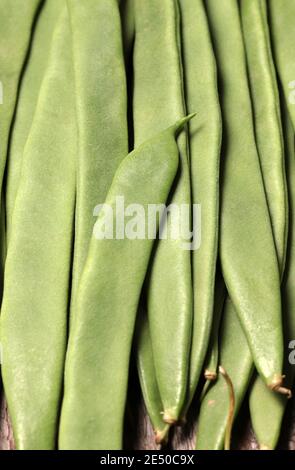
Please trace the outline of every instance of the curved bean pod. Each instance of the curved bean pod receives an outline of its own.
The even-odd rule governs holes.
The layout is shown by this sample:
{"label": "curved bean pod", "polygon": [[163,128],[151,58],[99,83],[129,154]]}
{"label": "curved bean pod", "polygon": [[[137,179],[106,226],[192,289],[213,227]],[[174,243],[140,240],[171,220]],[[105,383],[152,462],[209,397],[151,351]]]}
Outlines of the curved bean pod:
{"label": "curved bean pod", "polygon": [[69,20],[66,7],[55,29],[49,61],[42,85],[34,118],[24,152],[21,177],[13,214],[10,240],[7,254],[1,322],[1,337],[3,349],[3,381],[17,449],[55,449],[56,435],[62,387],[67,334],[67,323],[75,196],[76,128],[74,101],[74,84],[70,40]]}
{"label": "curved bean pod", "polygon": [[218,241],[219,183],[219,163],[222,127],[219,101],[217,87],[216,65],[203,4],[202,0],[179,0],[181,15],[185,93],[188,112],[198,111],[198,119],[189,123],[190,162],[192,193],[192,200],[194,204],[200,204],[203,216],[201,222],[202,239],[200,247],[193,251],[192,256],[193,290],[194,295],[192,344],[190,356],[189,391],[186,409],[193,398],[204,362],[209,340],[213,311],[215,272]]}
{"label": "curved bean pod", "polygon": [[220,253],[223,276],[230,296],[235,306],[247,338],[257,370],[270,389],[281,390],[283,358],[283,344],[279,271],[269,214],[254,136],[251,105],[247,79],[246,67],[237,0],[205,0],[220,74],[224,123],[223,173],[221,201]]}
{"label": "curved bean pod", "polygon": [[33,34],[31,50],[21,83],[14,125],[11,136],[11,141],[7,163],[6,201],[6,220],[7,240],[9,240],[10,228],[13,210],[19,182],[24,147],[29,134],[37,104],[40,89],[48,61],[50,50],[53,32],[57,19],[61,11],[63,4],[60,0],[50,0],[45,3],[41,11]]}
{"label": "curved bean pod", "polygon": [[[122,238],[116,239],[96,238],[95,234],[97,229],[95,225],[85,266],[78,291],[76,316],[71,328],[66,362],[64,396],[61,417],[59,443],[60,449],[120,449],[122,445],[123,422],[127,388],[130,353],[138,304],[154,241],[146,237],[138,239]],[[175,135],[190,117],[188,117],[140,146],[123,160],[116,173],[106,199],[106,204],[112,209],[114,228],[118,224],[116,205],[118,196],[124,197],[125,208],[134,203],[143,206],[144,212],[140,219],[140,224],[144,224],[149,203],[165,204],[177,171],[179,158]],[[103,211],[97,220],[96,224],[104,223]],[[124,268],[128,265],[128,271]]]}
{"label": "curved bean pod", "polygon": [[[177,420],[182,409],[187,391],[189,355],[191,340],[192,310],[192,295],[190,251],[183,248],[184,239],[179,236],[175,239],[160,239],[155,248],[147,285],[147,308],[157,380],[164,409],[163,419],[169,424]],[[162,0],[159,4],[158,0],[135,0],[135,28],[136,32],[134,54],[134,97],[133,102],[135,147],[155,133],[157,129],[166,127],[185,114],[183,91],[178,5],[175,0]],[[180,166],[168,203],[176,204],[179,208],[181,204],[190,205],[190,180],[186,138],[186,133],[182,132],[178,139],[180,155]],[[169,215],[168,224],[168,233],[174,222]]]}
{"label": "curved bean pod", "polygon": [[[289,344],[295,337],[295,318],[294,314],[295,302],[295,293],[294,289],[295,275],[295,231],[294,227],[295,217],[295,164],[294,131],[285,103],[283,109],[286,150],[286,170],[289,192],[289,207],[290,213],[288,250],[287,255],[287,259],[284,277],[282,285],[282,296],[283,304],[286,360],[285,359],[286,384],[291,388],[294,382],[295,370],[294,365],[290,365],[288,359],[288,355],[290,351]],[[263,382],[256,380],[250,394],[249,400],[252,425],[261,449],[273,449],[276,447],[280,434],[282,422],[287,401],[285,397],[272,394],[265,386]]]}

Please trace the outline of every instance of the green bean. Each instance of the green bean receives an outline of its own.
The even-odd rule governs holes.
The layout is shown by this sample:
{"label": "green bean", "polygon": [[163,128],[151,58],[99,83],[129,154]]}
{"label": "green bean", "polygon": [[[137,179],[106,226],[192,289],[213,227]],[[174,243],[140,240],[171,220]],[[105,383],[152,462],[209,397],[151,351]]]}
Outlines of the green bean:
{"label": "green bean", "polygon": [[[160,240],[155,249],[152,265],[149,274],[147,288],[147,301],[148,315],[157,380],[164,409],[163,420],[170,424],[177,420],[183,406],[187,390],[189,355],[191,339],[192,309],[192,296],[190,251],[183,248],[184,239],[179,236],[175,239],[169,238]],[[184,115],[185,110],[183,92],[178,5],[176,1],[164,0],[159,3],[157,0],[135,0],[135,27],[136,31],[134,57],[134,97],[133,102],[135,147],[155,133],[156,129],[168,126],[175,120]],[[169,202],[180,208],[180,204],[190,204],[190,182],[186,138],[186,133],[181,133],[178,142],[180,153],[180,166]],[[168,232],[176,223],[168,213]]]}
{"label": "green bean", "polygon": [[0,235],[0,296],[2,299],[4,265],[6,253],[5,210],[5,204],[2,195],[2,188],[9,144],[9,139],[17,98],[19,83],[26,56],[29,50],[31,32],[42,0],[33,0],[25,3],[21,0],[0,0],[0,16],[1,20],[0,29],[0,136],[1,140],[0,153]]}
{"label": "green bean", "polygon": [[225,299],[226,291],[224,283],[221,274],[217,272],[215,284],[214,309],[213,319],[213,323],[212,328],[207,356],[205,363],[205,370],[204,374],[205,378],[209,381],[215,380],[217,376],[217,372],[219,360],[219,332],[223,307]]}
{"label": "green bean", "polygon": [[7,240],[9,238],[11,219],[20,176],[22,158],[25,144],[29,134],[35,111],[42,81],[47,66],[53,32],[55,25],[63,3],[59,0],[50,0],[45,3],[41,11],[33,34],[31,50],[21,83],[17,108],[16,113],[14,126],[12,130],[11,140],[7,164],[6,203],[6,220]]}
{"label": "green bean", "polygon": [[[139,310],[136,330],[135,355],[140,384],[146,409],[152,424],[154,431],[156,444],[161,444],[168,438],[169,425],[164,423],[161,415],[163,407],[157,382],[151,341],[147,314],[145,305],[141,305]],[[135,26],[134,21],[134,0],[121,0],[120,6],[123,28],[123,37],[125,56],[127,74],[131,64],[131,54],[134,43]],[[129,86],[129,95],[132,95],[132,77],[128,77],[127,82]],[[131,134],[133,124],[132,122],[129,126]],[[132,115],[132,110],[130,105],[129,109]],[[130,141],[132,141],[132,135]]]}
{"label": "green bean", "polygon": [[36,14],[41,3],[41,0],[33,0],[24,3],[22,0],[1,0],[0,5],[0,15],[1,19],[0,34],[0,73],[1,91],[0,116],[0,132],[1,138],[0,161],[0,192],[1,194],[3,176],[6,162],[8,142],[11,123],[15,107],[20,76],[29,47],[31,32]]}
{"label": "green bean", "polygon": [[[255,1],[250,0],[246,2],[240,2],[242,23],[246,47],[255,121],[256,137],[261,164],[267,199],[269,207],[281,276],[283,276],[286,252],[287,216],[287,206],[285,184],[283,136],[282,131],[279,98],[271,49],[267,20],[266,4],[264,0]],[[281,420],[274,420],[273,410],[285,402],[285,398],[274,396],[259,377],[256,378],[250,392],[250,402],[252,423],[257,430],[257,434],[265,440],[265,446],[267,441],[274,447],[278,439]],[[273,422],[270,428],[268,418]]]}
{"label": "green bean", "polygon": [[[282,285],[282,293],[285,333],[285,351],[287,351],[287,356],[285,361],[286,381],[287,385],[291,388],[294,381],[295,371],[294,366],[288,362],[289,344],[295,337],[295,318],[294,314],[295,298],[294,284],[295,276],[295,232],[294,228],[295,212],[295,168],[294,131],[285,104],[283,113],[284,119],[286,151],[286,162],[287,176],[289,191],[289,208],[290,212],[289,235],[287,258],[285,273]],[[287,400],[283,397],[272,394],[265,386],[263,382],[256,380],[250,394],[250,409],[252,424],[261,449],[275,449],[280,435],[281,426]]]}
{"label": "green bean", "polygon": [[11,234],[6,261],[1,323],[1,336],[3,351],[3,381],[17,449],[54,449],[62,388],[64,360],[66,345],[68,304],[75,196],[76,123],[75,119],[73,75],[70,48],[69,20],[66,7],[55,29],[48,66],[42,84],[34,118],[24,151],[21,176],[12,219]]}
{"label": "green bean", "polygon": [[295,129],[295,66],[293,50],[294,46],[294,25],[293,20],[295,13],[295,2],[292,0],[269,0],[268,4],[269,10],[270,29],[272,38],[272,43],[277,71],[279,76],[288,108],[291,118],[294,131]]}
{"label": "green bean", "polygon": [[282,381],[283,345],[279,270],[268,209],[254,136],[251,105],[248,86],[245,59],[237,0],[223,0],[217,1],[207,0],[206,3],[220,75],[222,95],[222,108],[224,120],[224,146],[222,190],[221,199],[220,253],[223,276],[229,293],[244,329],[258,372],[271,389],[284,392],[281,388]]}
{"label": "green bean", "polygon": [[169,429],[169,425],[165,423],[162,418],[162,414],[163,407],[161,398],[156,378],[156,373],[154,365],[154,361],[147,313],[143,307],[139,311],[136,340],[136,353],[138,374],[146,408],[154,430],[156,444],[161,444],[167,440]]}
{"label": "green bean", "polygon": [[89,0],[85,3],[78,0],[68,0],[68,5],[71,21],[73,41],[73,54],[76,89],[76,102],[79,136],[76,217],[72,293],[71,306],[71,320],[75,315],[76,296],[79,282],[86,258],[93,227],[93,212],[96,205],[103,203],[115,171],[123,157],[128,153],[127,110],[127,96],[119,5],[117,0]]}
{"label": "green bean", "polygon": [[203,4],[202,0],[179,0],[182,23],[182,37],[186,104],[189,112],[198,111],[198,120],[192,121],[189,126],[192,196],[193,204],[201,204],[202,218],[202,238],[200,247],[193,251],[192,262],[194,302],[193,331],[190,365],[189,394],[186,409],[193,398],[203,365],[208,345],[213,312],[215,270],[218,240],[219,181],[219,162],[222,126],[220,108],[217,88],[216,65]]}
{"label": "green bean", "polygon": [[[244,333],[231,300],[227,297],[223,314],[221,327],[220,340],[220,363],[227,372],[232,381],[235,394],[235,415],[237,415],[242,401],[245,395],[251,376],[253,368],[253,359]],[[196,450],[221,450],[224,446],[225,434],[228,422],[228,388],[222,377],[218,376],[217,380],[211,386],[201,404],[200,413],[197,430],[197,437]]]}
{"label": "green bean", "polygon": [[287,223],[288,213],[285,170],[284,166],[284,148],[279,95],[274,66],[271,49],[265,0],[249,0],[245,2],[240,2],[241,8],[241,17],[247,56],[249,78],[254,114],[254,123],[257,145],[262,171],[262,175],[268,204],[279,265],[282,277],[284,269],[287,239]]}
{"label": "green bean", "polygon": [[[146,273],[154,240],[147,237],[140,238],[96,239],[96,225],[104,223],[104,211],[98,216],[78,291],[76,316],[71,328],[66,364],[64,396],[61,418],[59,442],[60,449],[120,449],[122,445],[123,422],[127,387],[130,352],[138,303]],[[107,206],[113,210],[114,227],[118,224],[116,205],[117,196],[124,197],[125,208],[134,203],[142,205],[145,213],[140,217],[140,223],[144,225],[149,203],[165,204],[178,168],[178,150],[175,140],[175,133],[188,121],[188,117],[140,146],[123,160],[116,173],[106,199]]]}

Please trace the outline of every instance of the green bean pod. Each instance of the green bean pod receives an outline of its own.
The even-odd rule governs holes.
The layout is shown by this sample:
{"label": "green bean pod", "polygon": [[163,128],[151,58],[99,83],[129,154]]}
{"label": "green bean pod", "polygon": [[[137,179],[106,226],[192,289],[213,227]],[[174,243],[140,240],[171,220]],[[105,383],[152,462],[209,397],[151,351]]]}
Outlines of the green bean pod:
{"label": "green bean pod", "polygon": [[53,33],[56,22],[64,3],[59,0],[50,0],[45,2],[37,21],[35,29],[32,36],[32,42],[31,49],[21,83],[15,117],[7,163],[7,171],[6,194],[5,200],[6,204],[6,221],[7,241],[9,239],[11,220],[20,177],[22,160],[24,149],[30,130],[37,104],[40,89],[48,61]]}
{"label": "green bean pod", "polygon": [[[147,283],[147,307],[155,367],[160,393],[164,408],[163,420],[170,424],[178,420],[187,392],[189,355],[191,340],[192,310],[192,296],[190,251],[186,248],[190,243],[179,234],[173,240],[170,235],[177,222],[168,213],[167,231],[168,235],[167,239],[162,238],[156,245]],[[159,3],[157,0],[135,0],[135,28],[136,32],[134,54],[134,97],[133,102],[135,147],[155,133],[156,129],[166,127],[185,114],[180,44],[180,30],[178,6],[176,1],[164,0]],[[178,139],[180,155],[180,166],[168,203],[180,208],[183,203],[190,213],[190,179],[186,137],[186,133],[182,132]]]}
{"label": "green bean pod", "polygon": [[209,346],[205,362],[204,373],[205,378],[209,381],[215,380],[217,376],[218,367],[219,361],[219,333],[223,309],[226,293],[225,285],[220,272],[217,272],[215,284],[214,308],[212,329],[211,332]]}
{"label": "green bean pod", "polygon": [[[295,232],[294,228],[295,214],[295,144],[293,127],[288,112],[286,105],[284,104],[283,109],[286,151],[286,170],[289,192],[289,236],[286,267],[282,284],[283,316],[285,335],[285,346],[286,356],[285,361],[286,381],[286,385],[291,388],[294,382],[295,370],[294,365],[290,365],[288,356],[290,352],[289,346],[290,342],[295,339],[295,318],[294,314],[295,300],[294,284],[295,280]],[[259,443],[261,449],[274,449],[277,445],[280,434],[282,422],[287,401],[285,397],[272,394],[265,386],[265,384],[257,379],[252,387],[249,399],[251,417],[253,428]]]}
{"label": "green bean pod", "polygon": [[115,172],[120,162],[128,152],[127,111],[127,93],[122,38],[122,30],[118,0],[88,0],[84,2],[77,0],[67,0],[71,23],[73,43],[73,56],[75,77],[76,103],[79,137],[75,238],[71,308],[71,321],[75,314],[77,289],[86,258],[88,250],[94,223],[94,210],[96,206],[103,203]]}
{"label": "green bean pod", "polygon": [[1,140],[0,157],[0,194],[2,191],[2,184],[7,155],[7,151],[10,129],[16,102],[20,77],[27,53],[29,49],[32,28],[39,8],[41,4],[41,0],[33,0],[26,2],[19,0],[0,0],[0,16],[1,20],[0,29],[0,136]]}
{"label": "green bean pod", "polygon": [[[163,407],[156,376],[155,368],[147,314],[145,305],[140,305],[136,330],[134,349],[140,385],[146,409],[152,424],[154,431],[156,444],[161,444],[167,439],[169,430],[169,425],[165,424],[162,418],[162,414]],[[131,54],[134,43],[135,28],[134,7],[134,0],[121,0],[120,5],[122,21],[123,38],[126,67],[126,71],[131,65]],[[132,88],[132,77],[130,77],[128,82],[130,89]],[[132,124],[129,128],[132,133]],[[133,137],[131,135],[130,144]]]}
{"label": "green bean pod", "polygon": [[161,444],[167,440],[169,429],[169,424],[164,423],[162,416],[163,407],[159,389],[157,382],[152,346],[149,328],[147,313],[142,305],[142,307],[139,312],[138,317],[137,331],[135,344],[136,350],[137,368],[145,405],[154,430],[156,444]]}
{"label": "green bean pod", "polygon": [[37,106],[29,136],[24,149],[22,172],[11,223],[11,234],[6,260],[1,322],[1,338],[3,350],[3,381],[17,449],[54,449],[55,445],[63,380],[64,361],[66,348],[70,274],[74,222],[76,151],[76,125],[74,101],[74,83],[72,65],[69,23],[66,7],[55,29],[48,65],[41,88]]}
{"label": "green bean pod", "polygon": [[[255,1],[251,0],[247,2],[241,2],[241,15],[246,48],[255,122],[256,139],[262,168],[262,172],[270,214],[281,275],[283,277],[286,253],[287,227],[288,216],[285,184],[284,151],[279,97],[268,29],[266,4],[265,0]],[[275,419],[274,410],[285,402],[285,398],[273,395],[263,382],[260,377],[256,377],[250,392],[250,402],[252,423],[260,438],[265,439],[263,446],[267,446],[267,441],[273,449],[278,441],[282,412],[280,419]]]}
{"label": "green bean pod", "polygon": [[[237,414],[249,384],[253,369],[253,359],[244,333],[234,307],[228,296],[223,313],[220,336],[220,357],[219,362],[227,372],[232,381],[235,394],[235,417]],[[197,433],[196,450],[221,450],[224,446],[225,433],[228,419],[229,400],[228,397],[228,388],[223,378],[219,374],[217,380],[211,385],[202,402],[200,412],[197,429]]]}
{"label": "green bean pod", "polygon": [[123,424],[128,378],[129,360],[138,304],[154,241],[146,236],[142,238],[131,237],[109,238],[99,237],[99,228],[105,224],[105,214],[111,210],[113,227],[117,227],[120,218],[117,209],[117,197],[124,197],[124,208],[136,203],[142,207],[138,224],[145,229],[149,203],[165,204],[172,186],[178,167],[179,158],[175,135],[190,118],[188,117],[141,145],[123,160],[116,173],[106,199],[105,209],[100,212],[95,225],[84,270],[82,275],[78,293],[76,316],[71,328],[66,363],[64,393],[60,426],[59,445],[60,449],[121,449],[122,445]]}
{"label": "green bean pod", "polygon": [[284,152],[284,144],[281,117],[279,94],[272,54],[267,19],[266,0],[248,0],[240,2],[241,16],[248,67],[248,71],[254,114],[254,123],[257,147],[261,165],[265,190],[272,226],[273,233],[281,275],[283,276],[286,253],[288,226],[288,212]]}
{"label": "green bean pod", "polygon": [[186,408],[188,407],[194,395],[203,365],[208,345],[213,313],[215,271],[218,241],[219,185],[219,165],[222,125],[217,86],[216,65],[204,6],[202,0],[179,0],[181,15],[185,95],[188,112],[197,111],[199,120],[190,121],[189,128],[190,162],[192,193],[192,200],[194,204],[200,204],[202,217],[201,221],[193,219],[193,223],[201,223],[201,244],[192,252],[192,264],[194,303],[192,347],[190,356],[189,393]]}
{"label": "green bean pod", "polygon": [[283,91],[294,130],[295,130],[295,65],[293,49],[294,49],[294,28],[295,2],[292,0],[268,0],[268,8],[271,36],[276,67],[280,79]]}
{"label": "green bean pod", "polygon": [[254,135],[251,104],[248,85],[245,57],[237,0],[206,0],[207,11],[213,39],[218,67],[220,72],[220,89],[222,93],[222,109],[224,120],[224,141],[223,152],[220,236],[220,254],[222,271],[229,295],[232,300],[243,327],[258,372],[271,389],[281,391],[283,358],[283,340],[281,311],[280,278],[275,246]]}

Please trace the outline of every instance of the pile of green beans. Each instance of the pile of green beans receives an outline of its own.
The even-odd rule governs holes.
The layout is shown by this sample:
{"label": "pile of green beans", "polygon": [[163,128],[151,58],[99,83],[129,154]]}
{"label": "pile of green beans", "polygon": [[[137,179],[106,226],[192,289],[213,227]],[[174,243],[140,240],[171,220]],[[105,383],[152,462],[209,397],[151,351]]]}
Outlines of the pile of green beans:
{"label": "pile of green beans", "polygon": [[[127,423],[138,405],[129,400],[130,387],[136,389],[154,430],[155,447],[166,446],[176,425],[182,429],[190,415],[196,424],[196,450],[229,450],[242,403],[248,404],[252,426],[260,449],[275,449],[278,445],[288,398],[292,396],[295,377],[295,110],[294,0],[25,0],[0,0],[0,298],[1,390],[7,403],[17,450],[117,450],[125,448]],[[189,236],[182,231],[183,218],[175,220],[171,208],[185,208]],[[123,197],[129,232],[119,231],[122,217],[117,204]],[[152,233],[146,231],[151,205],[159,207]],[[107,225],[109,209],[114,216],[111,225]]]}

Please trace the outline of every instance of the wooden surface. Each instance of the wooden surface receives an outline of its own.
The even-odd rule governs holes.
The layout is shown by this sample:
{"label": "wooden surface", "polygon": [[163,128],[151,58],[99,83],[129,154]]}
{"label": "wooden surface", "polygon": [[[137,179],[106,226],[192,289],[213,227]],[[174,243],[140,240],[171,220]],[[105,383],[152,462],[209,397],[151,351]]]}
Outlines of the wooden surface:
{"label": "wooden surface", "polygon": [[[145,411],[144,406],[139,391],[138,386],[135,386],[133,391],[129,395],[129,406],[127,404],[125,434],[125,449],[134,449],[150,450],[158,449],[154,442],[153,431]],[[233,449],[254,450],[258,448],[250,424],[248,411],[244,405],[240,413],[233,433],[232,446]],[[193,405],[190,412],[187,425],[183,427],[176,427],[171,434],[171,438],[167,449],[175,449],[179,450],[190,449],[194,449],[195,441],[195,411],[198,405]],[[279,449],[295,450],[295,401],[293,398],[288,405],[283,427],[283,430],[279,445]],[[7,407],[4,399],[2,395],[1,404],[0,441],[0,450],[10,450],[14,449],[13,435],[9,419]],[[130,403],[133,404],[132,408]]]}

